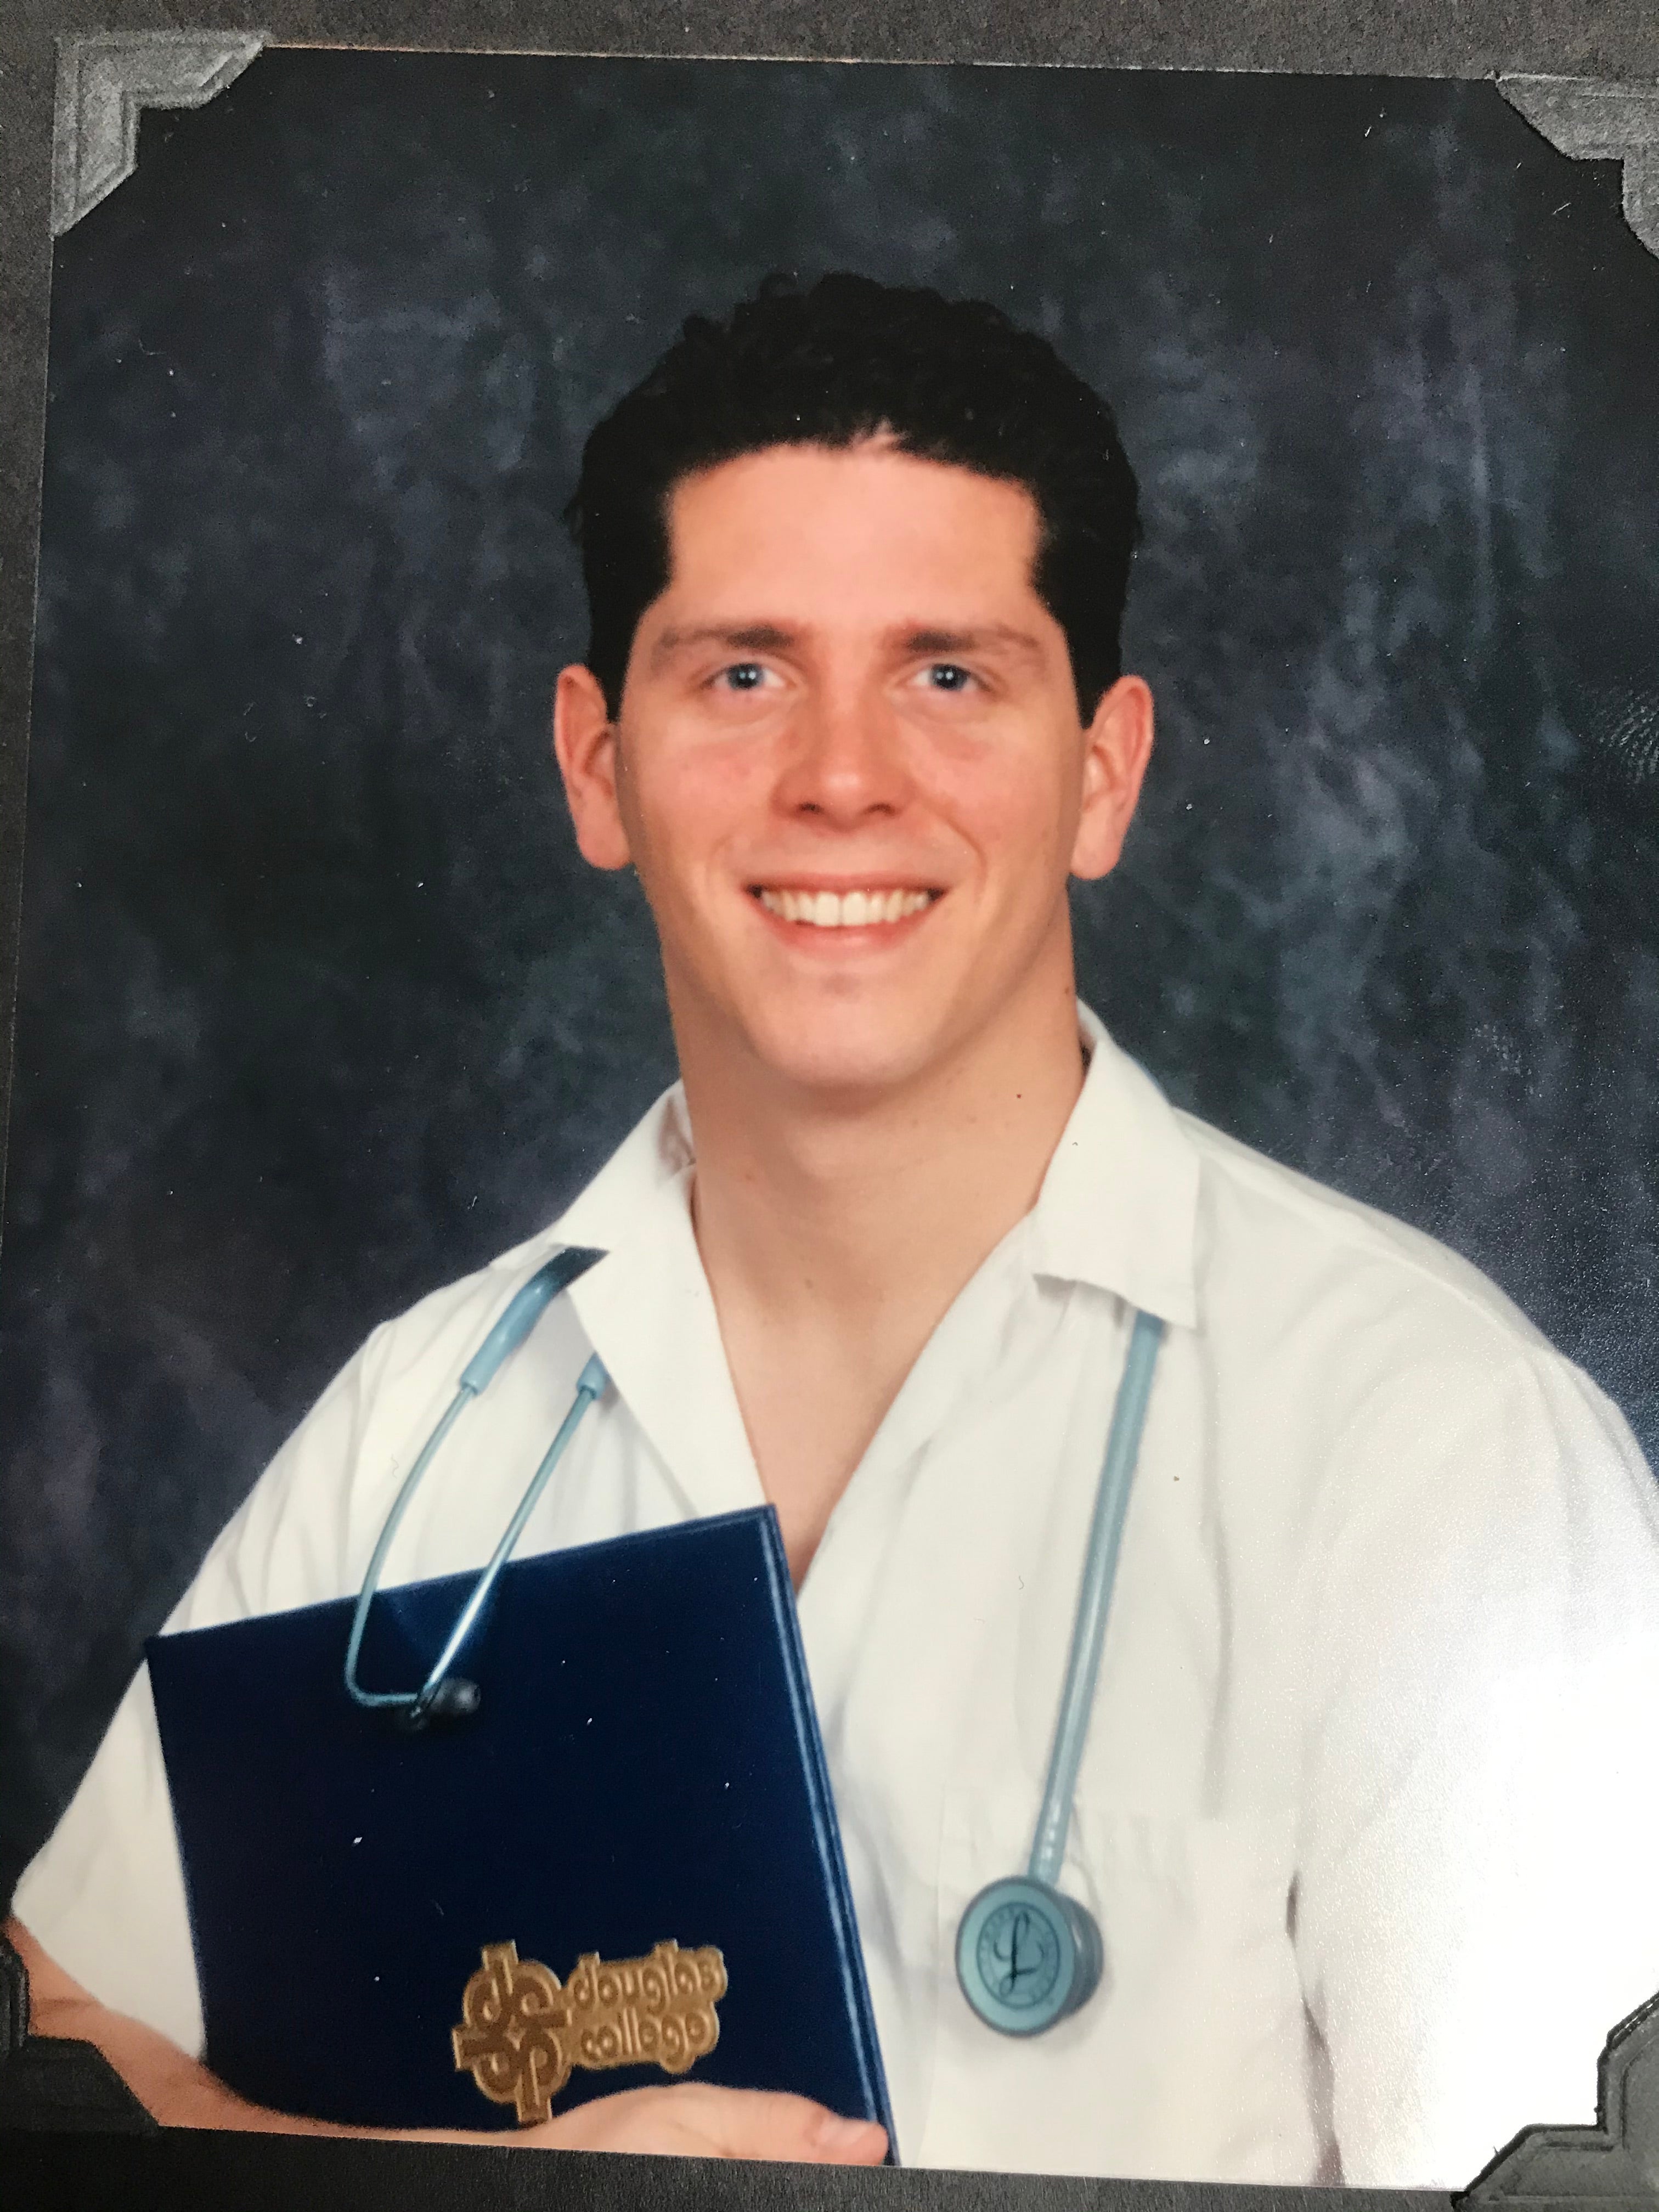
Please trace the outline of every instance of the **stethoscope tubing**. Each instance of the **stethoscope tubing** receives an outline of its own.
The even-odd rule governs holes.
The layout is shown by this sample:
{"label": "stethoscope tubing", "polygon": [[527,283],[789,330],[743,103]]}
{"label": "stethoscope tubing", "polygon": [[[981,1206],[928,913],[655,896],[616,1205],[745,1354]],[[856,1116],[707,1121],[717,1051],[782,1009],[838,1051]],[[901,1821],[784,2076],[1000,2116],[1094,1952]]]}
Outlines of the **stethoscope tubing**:
{"label": "stethoscope tubing", "polygon": [[585,1364],[570,1407],[466,1602],[416,1700],[416,1711],[428,1703],[467,1639],[535,1506],[587,1409],[608,1386],[608,1372],[596,1355]]}
{"label": "stethoscope tubing", "polygon": [[377,1692],[365,1689],[356,1679],[361,1647],[384,1565],[404,1516],[428,1468],[465,1407],[487,1389],[502,1364],[526,1338],[549,1304],[604,1255],[589,1248],[570,1247],[556,1255],[516,1291],[463,1370],[454,1396],[419,1452],[393,1502],[370,1558],[355,1609],[343,1667],[344,1687],[360,1708],[394,1710],[417,1725],[432,1708],[456,1658],[474,1627],[532,1510],[586,1410],[608,1385],[608,1374],[596,1355],[583,1368],[570,1407],[426,1679],[416,1692]]}
{"label": "stethoscope tubing", "polygon": [[1079,1776],[1092,1711],[1122,1535],[1164,1323],[1157,1316],[1136,1311],[1114,1409],[1094,1508],[1048,1773],[1027,1869],[1030,1879],[1054,1885],[1063,1863]]}
{"label": "stethoscope tubing", "polygon": [[459,1416],[476,1394],[471,1387],[462,1384],[414,1462],[386,1519],[368,1564],[351,1624],[344,1665],[345,1687],[355,1703],[371,1709],[409,1709],[421,1693],[375,1692],[363,1688],[356,1678],[362,1643],[384,1564],[404,1514],[429,1465]]}

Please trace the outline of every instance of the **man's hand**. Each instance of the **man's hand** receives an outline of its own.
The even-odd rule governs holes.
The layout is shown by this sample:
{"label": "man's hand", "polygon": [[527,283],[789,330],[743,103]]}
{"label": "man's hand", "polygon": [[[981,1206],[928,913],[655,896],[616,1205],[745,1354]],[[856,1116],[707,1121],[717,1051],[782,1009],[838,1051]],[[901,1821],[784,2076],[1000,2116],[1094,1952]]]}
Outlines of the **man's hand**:
{"label": "man's hand", "polygon": [[382,2130],[343,2126],[280,2113],[248,2103],[156,2031],[100,2005],[46,1953],[20,1923],[12,1918],[4,1927],[30,1974],[33,2032],[89,2041],[102,2051],[147,2109],[165,2125],[604,2151],[842,2164],[878,2164],[885,2153],[885,2131],[877,2124],[845,2120],[806,2099],[775,2093],[738,2091],[695,2082],[639,2089],[602,2097],[538,2126],[516,2130]]}
{"label": "man's hand", "polygon": [[652,2087],[603,2096],[537,2126],[487,2139],[562,2148],[848,2165],[879,2164],[886,2150],[886,2133],[877,2123],[842,2118],[807,2099],[780,2093],[743,2091],[695,2082]]}

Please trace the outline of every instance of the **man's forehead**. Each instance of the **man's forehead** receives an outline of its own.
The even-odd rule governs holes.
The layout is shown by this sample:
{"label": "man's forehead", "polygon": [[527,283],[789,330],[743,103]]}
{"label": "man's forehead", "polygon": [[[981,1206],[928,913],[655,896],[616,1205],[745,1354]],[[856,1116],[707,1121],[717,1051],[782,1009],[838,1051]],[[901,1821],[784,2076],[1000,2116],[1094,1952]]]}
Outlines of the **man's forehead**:
{"label": "man's forehead", "polygon": [[669,486],[664,511],[671,540],[689,515],[739,497],[758,504],[775,501],[799,513],[816,501],[896,498],[914,507],[964,499],[1003,507],[1012,529],[1035,532],[1041,524],[1037,503],[1030,487],[1017,477],[996,476],[955,459],[912,453],[885,433],[835,446],[814,441],[781,441],[729,456],[685,472]]}

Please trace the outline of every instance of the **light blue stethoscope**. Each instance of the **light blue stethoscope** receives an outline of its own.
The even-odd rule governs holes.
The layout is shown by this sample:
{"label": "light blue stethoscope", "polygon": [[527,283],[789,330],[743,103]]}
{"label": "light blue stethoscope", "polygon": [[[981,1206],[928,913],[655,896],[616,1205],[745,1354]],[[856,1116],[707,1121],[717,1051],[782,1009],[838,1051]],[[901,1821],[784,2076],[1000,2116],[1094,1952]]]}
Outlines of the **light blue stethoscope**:
{"label": "light blue stethoscope", "polygon": [[[1092,1706],[1124,1524],[1164,1325],[1156,1316],[1137,1310],[1115,1404],[1091,1523],[1046,1782],[1026,1872],[993,1881],[971,1899],[958,1925],[955,1965],[963,1996],[982,2022],[1008,2035],[1035,2035],[1080,2009],[1103,1978],[1103,1948],[1098,1925],[1087,1908],[1057,1887]],[[463,1370],[454,1396],[413,1462],[377,1540],[355,1609],[344,1664],[344,1688],[360,1707],[389,1710],[408,1731],[471,1716],[481,1704],[477,1684],[450,1672],[480,1618],[526,1524],[588,1408],[607,1387],[608,1373],[596,1356],[581,1370],[570,1407],[420,1688],[411,1692],[370,1692],[356,1680],[362,1642],[386,1555],[414,1492],[465,1407],[483,1392],[552,1301],[604,1255],[574,1247],[556,1255],[519,1290]]]}

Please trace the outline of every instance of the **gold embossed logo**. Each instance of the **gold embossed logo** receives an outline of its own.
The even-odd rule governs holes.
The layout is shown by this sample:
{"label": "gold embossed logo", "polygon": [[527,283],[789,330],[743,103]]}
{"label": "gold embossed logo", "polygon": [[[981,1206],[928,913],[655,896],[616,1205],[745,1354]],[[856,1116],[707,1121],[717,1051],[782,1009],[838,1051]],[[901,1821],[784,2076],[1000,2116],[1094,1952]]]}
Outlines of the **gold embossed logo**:
{"label": "gold embossed logo", "polygon": [[463,1997],[463,2021],[451,2031],[456,2069],[471,2071],[478,2088],[494,2102],[514,2105],[521,2125],[544,2121],[574,2065],[595,2069],[653,2062],[671,2074],[682,2074],[714,2046],[720,2032],[715,2006],[728,1987],[723,1957],[713,1946],[686,1951],[672,1941],[659,1942],[646,1957],[606,1963],[592,1953],[580,1957],[567,1984],[540,1962],[520,1960],[515,1942],[484,1946],[482,1967],[468,1980]]}

